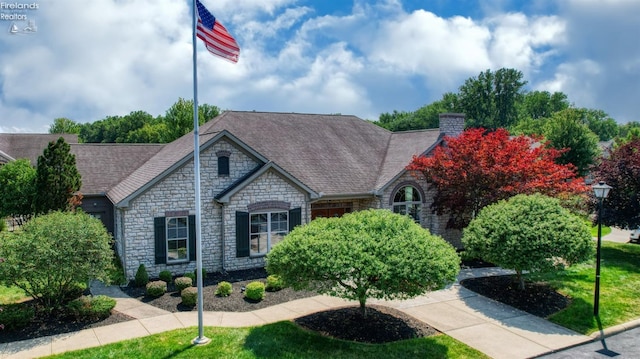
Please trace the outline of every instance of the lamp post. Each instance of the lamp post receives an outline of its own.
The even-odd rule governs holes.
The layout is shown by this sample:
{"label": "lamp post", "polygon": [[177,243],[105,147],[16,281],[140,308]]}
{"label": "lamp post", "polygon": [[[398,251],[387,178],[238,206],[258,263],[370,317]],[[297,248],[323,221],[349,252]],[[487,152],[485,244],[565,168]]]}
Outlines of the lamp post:
{"label": "lamp post", "polygon": [[595,196],[598,200],[599,203],[598,208],[598,219],[597,242],[596,267],[595,289],[594,300],[594,316],[599,317],[599,303],[600,281],[600,273],[601,251],[601,219],[602,213],[603,201],[608,195],[612,187],[607,185],[602,181],[592,187]]}

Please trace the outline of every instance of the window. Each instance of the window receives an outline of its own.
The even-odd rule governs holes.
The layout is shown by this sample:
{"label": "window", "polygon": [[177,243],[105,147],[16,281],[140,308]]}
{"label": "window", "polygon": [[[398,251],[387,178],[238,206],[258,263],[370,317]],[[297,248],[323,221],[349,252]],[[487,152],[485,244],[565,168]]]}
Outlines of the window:
{"label": "window", "polygon": [[416,222],[420,223],[420,219],[421,205],[422,201],[418,190],[412,186],[404,186],[397,191],[394,197],[393,202],[393,212],[405,215],[408,215],[413,218]]}
{"label": "window", "polygon": [[229,160],[229,156],[219,156],[218,159],[218,175],[221,176],[229,176],[230,174]]}
{"label": "window", "polygon": [[191,215],[177,215],[173,214],[170,216],[154,218],[155,256],[155,264],[173,264],[182,263],[195,260],[196,255],[195,244],[196,240],[195,235],[195,216]]}
{"label": "window", "polygon": [[259,256],[268,253],[271,247],[281,241],[284,237],[290,231],[296,226],[301,224],[301,208],[297,207],[288,211],[276,210],[255,212],[251,213],[247,212],[236,212],[236,256],[240,257]]}
{"label": "window", "polygon": [[281,241],[288,232],[288,212],[269,212],[265,213],[250,214],[250,255],[261,255],[266,254],[271,247]]}
{"label": "window", "polygon": [[167,232],[166,236],[167,240],[167,263],[186,261],[188,261],[188,217],[175,217],[173,218],[167,218],[167,224],[166,228]]}

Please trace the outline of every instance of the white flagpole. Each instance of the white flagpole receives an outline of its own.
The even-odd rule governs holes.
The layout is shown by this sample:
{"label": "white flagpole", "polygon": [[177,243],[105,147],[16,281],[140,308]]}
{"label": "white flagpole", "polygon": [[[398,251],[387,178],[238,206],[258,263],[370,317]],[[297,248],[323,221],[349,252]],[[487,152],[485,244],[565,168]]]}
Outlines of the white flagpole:
{"label": "white flagpole", "polygon": [[196,0],[192,0],[193,9],[192,20],[192,37],[193,59],[193,91],[194,95],[193,99],[194,123],[194,182],[195,194],[196,244],[197,298],[198,320],[198,336],[192,342],[198,345],[210,343],[210,339],[204,336],[203,329],[203,288],[202,267],[201,214],[200,172],[200,157],[198,109],[197,62],[196,40],[197,22],[197,9]]}

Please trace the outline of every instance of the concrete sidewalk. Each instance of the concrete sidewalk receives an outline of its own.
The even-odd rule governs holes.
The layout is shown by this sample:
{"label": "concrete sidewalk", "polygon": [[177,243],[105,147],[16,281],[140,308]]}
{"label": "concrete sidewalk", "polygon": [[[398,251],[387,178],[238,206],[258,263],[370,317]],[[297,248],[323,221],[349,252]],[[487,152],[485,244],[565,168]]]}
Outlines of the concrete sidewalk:
{"label": "concrete sidewalk", "polygon": [[[593,340],[590,336],[581,335],[537,317],[481,296],[462,287],[457,283],[448,288],[416,298],[402,301],[382,301],[370,300],[371,304],[386,305],[400,310],[469,345],[494,358],[527,358],[540,355]],[[198,326],[197,311],[170,313],[128,297],[117,287],[105,287],[98,284],[91,287],[93,294],[105,294],[117,299],[116,310],[137,319],[122,323],[53,336],[4,344],[0,344],[0,358],[32,358],[92,347],[176,329]],[[289,320],[319,311],[357,304],[328,296],[316,296],[297,300],[250,312],[204,312],[204,326],[234,327],[257,326],[284,320]],[[462,270],[458,280],[473,277],[506,274],[510,272],[497,268]]]}

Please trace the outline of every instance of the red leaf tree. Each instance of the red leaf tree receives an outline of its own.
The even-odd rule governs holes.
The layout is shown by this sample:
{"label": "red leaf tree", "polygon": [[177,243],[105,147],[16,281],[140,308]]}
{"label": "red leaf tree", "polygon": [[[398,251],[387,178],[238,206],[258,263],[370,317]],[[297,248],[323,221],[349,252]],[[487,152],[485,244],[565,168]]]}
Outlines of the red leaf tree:
{"label": "red leaf tree", "polygon": [[483,207],[518,194],[528,194],[539,193],[555,197],[585,193],[588,189],[583,180],[577,177],[575,167],[571,165],[561,165],[554,162],[563,152],[545,146],[539,138],[522,136],[512,137],[503,128],[489,133],[483,129],[469,129],[457,137],[445,137],[445,145],[437,147],[431,156],[415,156],[407,169],[423,175],[431,186],[437,190],[432,207],[435,214],[451,214],[448,227],[461,229],[467,226],[469,222]]}

